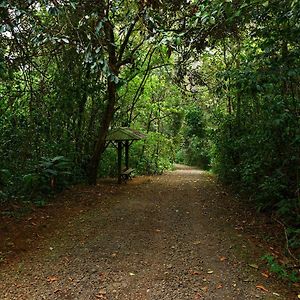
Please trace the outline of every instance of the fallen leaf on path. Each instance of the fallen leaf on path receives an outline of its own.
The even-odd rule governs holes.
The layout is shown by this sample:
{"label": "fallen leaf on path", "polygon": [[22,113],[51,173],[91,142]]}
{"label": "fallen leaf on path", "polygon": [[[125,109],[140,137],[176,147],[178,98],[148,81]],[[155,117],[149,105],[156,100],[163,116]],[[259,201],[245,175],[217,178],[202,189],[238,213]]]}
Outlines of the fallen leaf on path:
{"label": "fallen leaf on path", "polygon": [[58,278],[54,276],[48,276],[47,278],[47,282],[52,283],[58,280]]}
{"label": "fallen leaf on path", "polygon": [[266,292],[268,292],[268,290],[262,285],[257,285],[256,288]]}
{"label": "fallen leaf on path", "polygon": [[249,264],[249,266],[255,269],[259,269],[259,266],[256,264]]}
{"label": "fallen leaf on path", "polygon": [[226,257],[222,256],[218,259],[222,262],[226,260]]}
{"label": "fallen leaf on path", "polygon": [[269,278],[270,276],[268,272],[266,271],[265,271],[260,274],[266,278]]}
{"label": "fallen leaf on path", "polygon": [[221,284],[220,283],[217,287],[217,289],[219,289],[223,288],[223,285]]}
{"label": "fallen leaf on path", "polygon": [[98,299],[107,299],[106,295],[106,291],[104,289],[100,289],[98,293],[99,294],[97,294],[94,296]]}
{"label": "fallen leaf on path", "polygon": [[298,283],[293,283],[293,286],[297,288],[298,287],[300,287],[300,284]]}
{"label": "fallen leaf on path", "polygon": [[215,272],[211,270],[209,270],[208,269],[207,274],[213,274]]}
{"label": "fallen leaf on path", "polygon": [[192,244],[194,245],[198,245],[201,244],[201,241],[196,241]]}
{"label": "fallen leaf on path", "polygon": [[202,274],[198,271],[194,271],[190,270],[190,274],[193,275],[200,275]]}
{"label": "fallen leaf on path", "polygon": [[244,228],[240,226],[239,227],[235,227],[236,230],[243,230]]}
{"label": "fallen leaf on path", "polygon": [[194,300],[204,299],[203,298],[203,297],[200,293],[196,293]]}

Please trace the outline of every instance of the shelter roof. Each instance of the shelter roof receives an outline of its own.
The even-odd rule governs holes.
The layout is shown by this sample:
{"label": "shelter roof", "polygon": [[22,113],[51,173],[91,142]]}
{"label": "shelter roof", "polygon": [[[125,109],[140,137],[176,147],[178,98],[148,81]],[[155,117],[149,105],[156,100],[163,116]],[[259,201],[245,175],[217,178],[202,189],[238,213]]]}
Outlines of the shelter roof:
{"label": "shelter roof", "polygon": [[106,139],[108,141],[120,141],[139,140],[143,139],[147,136],[146,135],[137,130],[127,127],[120,127],[112,129],[108,132]]}

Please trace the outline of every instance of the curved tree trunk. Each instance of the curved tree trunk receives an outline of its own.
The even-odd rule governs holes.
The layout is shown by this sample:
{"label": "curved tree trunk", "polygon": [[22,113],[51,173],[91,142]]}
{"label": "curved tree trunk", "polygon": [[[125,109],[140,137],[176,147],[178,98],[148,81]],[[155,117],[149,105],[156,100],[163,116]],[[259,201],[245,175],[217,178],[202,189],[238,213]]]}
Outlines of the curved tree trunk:
{"label": "curved tree trunk", "polygon": [[102,120],[96,144],[94,151],[89,163],[87,172],[89,184],[95,185],[97,180],[97,176],[99,164],[101,156],[105,149],[106,140],[105,139],[114,114],[116,102],[117,102],[117,87],[114,78],[118,76],[119,72],[117,53],[115,42],[113,27],[111,23],[107,21],[104,26],[105,33],[107,41],[107,45],[109,61],[109,65],[111,73],[107,80],[107,102],[104,114]]}
{"label": "curved tree trunk", "polygon": [[101,156],[105,149],[106,140],[105,139],[111,122],[114,114],[117,96],[116,90],[116,86],[115,82],[114,82],[109,79],[108,84],[108,96],[106,109],[103,117],[96,145],[91,159],[88,168],[88,180],[89,184],[96,184],[98,169]]}
{"label": "curved tree trunk", "polygon": [[[132,55],[123,60],[124,53],[129,43],[129,40],[135,26],[140,17],[138,13],[131,23],[119,48],[116,46],[114,32],[113,24],[107,19],[104,24],[105,40],[106,47],[109,60],[109,66],[111,74],[107,80],[107,102],[104,114],[102,120],[95,148],[89,163],[87,172],[88,174],[88,182],[91,184],[96,184],[99,164],[101,156],[105,149],[106,143],[105,139],[114,115],[115,109],[117,102],[117,86],[115,78],[117,78],[119,74],[121,66],[126,64],[132,62],[134,53],[143,43],[143,42],[130,53]],[[105,18],[105,13],[102,12],[101,23]],[[109,10],[107,7],[107,14]]]}

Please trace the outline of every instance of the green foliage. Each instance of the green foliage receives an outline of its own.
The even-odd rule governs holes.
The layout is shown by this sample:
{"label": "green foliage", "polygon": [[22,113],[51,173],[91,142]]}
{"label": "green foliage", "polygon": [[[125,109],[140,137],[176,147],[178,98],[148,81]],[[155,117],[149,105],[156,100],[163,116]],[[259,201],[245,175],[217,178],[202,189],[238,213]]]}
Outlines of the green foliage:
{"label": "green foliage", "polygon": [[275,274],[280,278],[295,283],[300,281],[300,279],[299,274],[295,271],[290,271],[284,266],[276,261],[275,257],[269,254],[262,256],[262,258],[265,262],[266,260],[270,272]]}
{"label": "green foliage", "polygon": [[9,170],[5,169],[0,169],[0,203],[5,201],[5,200],[7,197],[7,191],[6,193],[5,188],[8,184],[10,176]]}
{"label": "green foliage", "polygon": [[181,151],[181,157],[179,157],[182,161],[184,163],[191,165],[200,167],[204,169],[209,169],[211,161],[211,147],[209,139],[209,133],[207,127],[207,121],[203,109],[195,105],[191,105],[186,112],[185,119],[185,123],[183,131],[184,139],[183,149],[179,151]]}
{"label": "green foliage", "polygon": [[[211,46],[200,54],[192,52],[183,54],[178,75],[183,87],[188,87],[197,100],[196,107],[199,111],[187,116],[185,125],[187,129],[184,133],[187,141],[188,158],[197,161],[197,153],[201,158],[201,149],[209,149],[203,153],[209,158],[213,169],[222,180],[247,193],[260,211],[273,211],[283,218],[289,228],[298,228],[300,224],[299,180],[300,164],[300,121],[299,57],[300,50],[297,38],[300,32],[298,13],[295,9],[296,4],[292,1],[278,1],[274,3],[267,1],[263,3],[244,1],[234,8],[234,2],[219,3],[219,9],[217,9],[217,0],[210,7],[219,17],[223,17],[222,12],[225,11],[232,15],[224,22],[233,30],[232,34],[215,42],[213,35],[209,40]],[[207,26],[212,15],[204,9],[205,4],[195,17]],[[293,246],[299,244],[299,234],[293,230],[288,235]],[[247,25],[234,29],[236,19]],[[206,144],[200,145],[202,140],[207,140]],[[181,150],[180,159],[183,155]],[[231,14],[236,11],[236,15]]]}
{"label": "green foliage", "polygon": [[3,186],[7,184],[8,179],[10,175],[9,170],[5,169],[0,169],[0,186]]}
{"label": "green foliage", "polygon": [[106,176],[112,177],[116,177],[117,175],[118,166],[117,161],[117,151],[116,147],[110,146],[105,150],[105,151],[102,156],[100,164],[99,176],[102,177],[108,177]]}
{"label": "green foliage", "polygon": [[170,169],[174,160],[175,152],[175,146],[172,140],[171,140],[166,136],[162,134],[158,133],[148,133],[147,138],[144,142],[139,142],[133,150],[132,156],[133,160],[136,164],[137,171],[142,174],[144,173],[149,174],[161,174],[165,169]]}
{"label": "green foliage", "polygon": [[[45,195],[60,191],[67,186],[70,181],[71,174],[71,162],[63,156],[58,156],[53,158],[42,158],[40,162],[35,167],[33,172],[23,176],[24,187],[26,195],[30,194],[30,198],[33,198],[39,195]],[[41,202],[37,198],[36,201]]]}
{"label": "green foliage", "polygon": [[34,204],[36,207],[40,207],[41,208],[45,206],[46,206],[47,202],[48,201],[44,198],[41,197],[37,198],[36,198],[34,202]]}
{"label": "green foliage", "polygon": [[[217,158],[216,168],[220,175],[228,181],[241,183],[242,187],[248,191],[253,191],[261,208],[278,208],[280,214],[288,216],[291,212],[292,203],[296,203],[297,190],[299,186],[297,175],[299,171],[299,123],[296,113],[299,109],[299,101],[289,95],[285,95],[280,87],[282,78],[267,77],[264,72],[264,90],[255,91],[256,99],[251,104],[248,89],[244,91],[241,85],[239,91],[239,97],[243,97],[243,102],[239,103],[240,107],[235,116],[231,115],[223,116],[226,120],[215,133]],[[243,78],[243,73],[240,72],[238,80],[249,86],[248,77]],[[259,71],[252,74],[258,78],[263,74]],[[298,207],[294,207],[294,213],[299,214],[299,203]]]}
{"label": "green foliage", "polygon": [[[293,249],[298,249],[300,246],[300,230],[299,228],[295,228],[291,227],[289,228],[287,228],[287,233],[288,237],[289,247]],[[298,215],[298,219],[299,221],[299,217]],[[291,211],[290,209],[289,211]]]}

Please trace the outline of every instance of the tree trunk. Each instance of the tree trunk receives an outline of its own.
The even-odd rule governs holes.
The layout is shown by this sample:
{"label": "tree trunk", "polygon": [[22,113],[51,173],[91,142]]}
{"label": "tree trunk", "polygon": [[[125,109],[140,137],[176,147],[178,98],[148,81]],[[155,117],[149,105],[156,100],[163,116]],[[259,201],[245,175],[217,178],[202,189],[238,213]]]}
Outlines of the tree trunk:
{"label": "tree trunk", "polygon": [[[117,100],[117,87],[115,77],[118,77],[120,71],[120,67],[126,63],[126,60],[123,61],[123,55],[128,44],[135,25],[139,18],[137,16],[134,22],[132,22],[120,47],[118,56],[117,51],[117,47],[115,41],[114,30],[113,25],[108,19],[103,10],[100,19],[101,23],[105,18],[107,19],[104,24],[105,42],[107,49],[109,61],[109,67],[111,73],[107,80],[107,102],[105,110],[100,128],[96,145],[92,156],[87,169],[88,183],[96,185],[98,169],[101,156],[105,149],[106,145],[106,138],[109,127],[113,119],[114,114]],[[109,11],[109,6],[106,10]]]}
{"label": "tree trunk", "polygon": [[115,107],[117,97],[116,94],[116,83],[110,80],[112,79],[108,79],[108,96],[106,109],[103,118],[98,137],[94,152],[90,161],[88,168],[88,180],[89,184],[95,185],[97,180],[97,176],[99,164],[101,156],[105,149],[106,140],[105,139],[111,122],[113,118]]}

